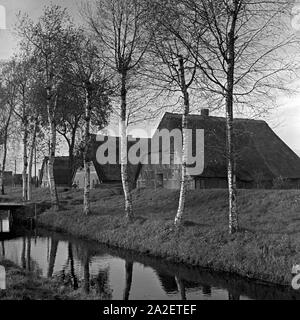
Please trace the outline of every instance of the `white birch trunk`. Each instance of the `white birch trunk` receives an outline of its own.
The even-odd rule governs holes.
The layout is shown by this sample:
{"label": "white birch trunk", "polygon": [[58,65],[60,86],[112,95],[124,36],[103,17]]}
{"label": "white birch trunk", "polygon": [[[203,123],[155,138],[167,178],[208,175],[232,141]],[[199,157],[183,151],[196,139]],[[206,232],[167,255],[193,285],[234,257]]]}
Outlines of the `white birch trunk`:
{"label": "white birch trunk", "polygon": [[233,105],[234,83],[235,61],[235,38],[236,20],[235,11],[237,8],[237,3],[238,2],[234,1],[235,10],[231,13],[232,19],[230,30],[228,34],[228,62],[227,79],[226,102],[226,131],[227,153],[227,173],[228,181],[229,203],[229,233],[232,234],[236,233],[238,230],[238,223],[237,200],[236,178],[235,175],[235,157],[234,153],[233,132]]}
{"label": "white birch trunk", "polygon": [[128,219],[134,218],[133,217],[132,197],[129,183],[127,157],[127,141],[126,126],[124,122],[122,120],[121,129],[121,176],[123,189],[124,193],[125,203],[125,214]]}
{"label": "white birch trunk", "polygon": [[0,189],[1,187],[0,192],[3,196],[4,194],[4,173],[3,168],[4,167],[0,166]]}
{"label": "white birch trunk", "polygon": [[54,210],[58,210],[59,208],[59,203],[56,186],[54,176],[54,163],[55,159],[56,139],[56,130],[55,125],[51,121],[50,130],[51,141],[50,144],[50,151],[48,167],[48,180],[51,198],[51,202]]}
{"label": "white birch trunk", "polygon": [[27,192],[28,196],[27,197],[30,202],[32,199],[32,178],[32,174],[33,160],[35,147],[36,141],[37,126],[38,126],[37,120],[36,119],[33,135],[30,150],[29,160],[28,171],[28,183]]}
{"label": "white birch trunk", "polygon": [[84,161],[84,172],[85,176],[84,183],[84,206],[83,210],[85,215],[89,215],[91,211],[90,206],[90,162],[88,158],[89,147],[90,141],[90,123],[91,115],[90,94],[89,89],[88,86],[85,90],[86,92],[85,113],[85,140]]}
{"label": "white birch trunk", "polygon": [[23,165],[22,180],[23,200],[23,201],[27,201],[28,200],[27,195],[27,189],[28,183],[27,181],[28,177],[27,173],[28,167],[28,156],[27,152],[28,136],[28,131],[27,116],[23,114],[24,119],[23,120],[24,124],[23,125],[24,134],[23,132]]}
{"label": "white birch trunk", "polygon": [[127,101],[126,78],[126,74],[122,74],[121,102],[121,125],[120,123],[121,129],[121,147],[120,145],[121,153],[121,176],[124,195],[125,201],[125,214],[127,219],[130,220],[134,217],[133,211],[131,190],[129,181],[128,170],[128,163],[127,136],[127,127],[126,122],[127,104],[126,106]]}
{"label": "white birch trunk", "polygon": [[51,198],[51,203],[54,210],[59,210],[59,201],[55,182],[54,175],[54,165],[56,149],[56,127],[55,123],[54,118],[51,111],[51,91],[48,87],[47,92],[47,104],[48,120],[50,128],[50,141],[48,169],[48,180]]}
{"label": "white birch trunk", "polygon": [[183,137],[182,161],[181,170],[181,177],[180,192],[179,203],[177,213],[175,219],[175,226],[178,227],[181,225],[184,212],[185,206],[187,187],[187,169],[186,165],[187,159],[187,132],[186,128],[187,122],[187,118],[184,114],[182,118],[183,127],[182,131]]}
{"label": "white birch trunk", "polygon": [[7,149],[7,133],[4,139],[3,151],[2,162],[2,166],[0,168],[0,186],[1,190],[0,191],[3,196],[5,194],[4,177],[4,172],[6,167]]}
{"label": "white birch trunk", "polygon": [[189,105],[189,97],[185,77],[184,62],[182,57],[180,57],[179,60],[181,80],[181,88],[184,98],[184,112],[182,118],[182,123],[183,145],[182,154],[181,177],[181,181],[180,192],[179,203],[177,213],[175,219],[175,227],[179,227],[181,224],[184,212],[185,206],[187,187],[187,156],[188,138],[187,134],[188,124]]}
{"label": "white birch trunk", "polygon": [[8,136],[8,132],[11,119],[13,110],[13,108],[11,108],[9,114],[9,115],[4,128],[3,150],[2,163],[2,167],[0,164],[0,192],[3,196],[5,192],[4,181],[4,172],[6,167],[7,153]]}

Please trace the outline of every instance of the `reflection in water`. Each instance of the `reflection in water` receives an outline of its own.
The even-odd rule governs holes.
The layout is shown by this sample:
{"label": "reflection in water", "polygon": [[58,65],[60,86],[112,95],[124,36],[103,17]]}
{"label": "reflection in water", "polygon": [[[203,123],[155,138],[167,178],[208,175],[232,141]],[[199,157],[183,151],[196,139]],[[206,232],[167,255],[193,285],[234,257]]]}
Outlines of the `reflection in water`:
{"label": "reflection in water", "polygon": [[210,296],[212,295],[212,291],[210,286],[206,285],[204,285],[202,289],[202,291],[203,295]]}
{"label": "reflection in water", "polygon": [[240,300],[240,295],[239,294],[231,293],[229,290],[228,295],[228,300]]}
{"label": "reflection in water", "polygon": [[5,256],[5,248],[4,241],[1,241],[2,255],[3,256]]}
{"label": "reflection in water", "polygon": [[177,285],[179,293],[180,291],[181,300],[187,300],[186,293],[186,289],[184,283],[184,281],[176,275],[175,278]]}
{"label": "reflection in water", "polygon": [[112,292],[109,286],[109,268],[105,268],[107,269],[99,270],[99,273],[96,279],[97,291],[97,295],[103,300],[111,300],[112,298]]}
{"label": "reflection in water", "polygon": [[90,264],[89,257],[87,254],[84,259],[84,264],[83,262],[84,268],[84,290],[86,294],[89,294],[90,290]]}
{"label": "reflection in water", "polygon": [[50,278],[54,275],[53,274],[55,262],[57,251],[58,245],[58,241],[55,239],[51,239],[51,245],[50,254],[48,270],[47,277]]}
{"label": "reflection in water", "polygon": [[[0,233],[9,233],[10,231],[10,224],[9,217],[1,218],[0,216]],[[0,213],[1,215],[1,211]]]}
{"label": "reflection in water", "polygon": [[30,271],[31,271],[31,238],[29,237],[27,237],[27,270]]}
{"label": "reflection in water", "polygon": [[164,274],[157,272],[157,275],[160,282],[164,291],[168,294],[174,294],[178,292],[178,289],[177,284],[175,278],[175,277]]}
{"label": "reflection in water", "polygon": [[125,275],[126,280],[124,294],[123,300],[127,301],[128,299],[129,301],[129,296],[132,283],[133,267],[133,262],[126,261],[125,264],[125,271],[126,277]]}
{"label": "reflection in water", "polygon": [[1,241],[1,256],[12,261],[25,269],[33,271],[44,277],[55,277],[63,285],[84,292],[88,297],[92,296],[97,299],[122,299],[126,300],[145,299],[175,299],[179,300],[194,299],[227,299],[231,300],[248,299],[298,299],[300,293],[279,287],[262,285],[242,279],[213,273],[197,268],[192,268],[140,255],[136,255],[122,250],[110,249],[97,243],[84,241],[64,235],[40,230],[32,234],[27,231],[22,230]]}
{"label": "reflection in water", "polygon": [[70,268],[71,284],[74,290],[77,290],[78,288],[78,281],[75,272],[74,262],[73,253],[72,245],[70,242],[68,245],[68,259],[70,263]]}
{"label": "reflection in water", "polygon": [[22,237],[22,246],[21,261],[21,265],[23,269],[26,269],[26,238],[24,237]]}

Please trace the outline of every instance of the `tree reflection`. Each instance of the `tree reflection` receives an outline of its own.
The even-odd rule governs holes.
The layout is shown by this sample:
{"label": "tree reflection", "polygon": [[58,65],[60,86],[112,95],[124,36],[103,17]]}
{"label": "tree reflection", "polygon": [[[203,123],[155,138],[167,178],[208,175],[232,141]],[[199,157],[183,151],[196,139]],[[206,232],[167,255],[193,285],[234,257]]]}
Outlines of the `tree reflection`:
{"label": "tree reflection", "polygon": [[21,260],[22,268],[25,269],[26,269],[26,238],[24,237],[22,237],[22,245]]}
{"label": "tree reflection", "polygon": [[133,267],[133,262],[129,261],[126,261],[125,264],[125,279],[126,277],[125,283],[125,287],[123,296],[123,300],[127,301],[128,299],[129,301],[130,292],[132,283]]}
{"label": "tree reflection", "polygon": [[109,268],[104,268],[106,269],[100,269],[98,274],[97,277],[91,282],[95,283],[96,287],[96,291],[98,298],[99,296],[101,300],[111,300],[112,298],[112,291],[110,287],[109,286]]}
{"label": "tree reflection", "polygon": [[75,273],[74,260],[72,245],[69,241],[68,246],[68,258],[70,262],[70,270],[71,278],[73,281],[73,289],[76,290],[78,289],[78,281]]}
{"label": "tree reflection", "polygon": [[228,294],[228,300],[240,300],[240,295],[238,293],[234,292],[231,292],[229,289]]}
{"label": "tree reflection", "polygon": [[83,268],[84,266],[84,292],[87,294],[91,293],[90,292],[90,259],[88,254],[85,255],[84,263]]}
{"label": "tree reflection", "polygon": [[48,268],[47,277],[50,278],[54,275],[53,274],[55,263],[57,252],[58,245],[58,241],[54,239],[52,239],[51,242],[50,256],[49,260],[49,264]]}
{"label": "tree reflection", "polygon": [[163,273],[161,273],[157,271],[156,273],[163,290],[164,290],[166,294],[173,294],[178,292],[178,289],[176,281],[174,276],[167,275]]}
{"label": "tree reflection", "polygon": [[27,238],[27,270],[30,271],[31,271],[31,238],[29,235]]}
{"label": "tree reflection", "polygon": [[211,286],[205,285],[204,285],[202,289],[202,291],[203,295],[210,296],[211,296],[212,292]]}
{"label": "tree reflection", "polygon": [[187,300],[186,293],[186,288],[184,282],[181,278],[176,275],[175,278],[177,285],[178,291],[180,292],[181,300]]}
{"label": "tree reflection", "polygon": [[6,254],[5,251],[5,245],[4,241],[1,241],[2,247],[2,255],[4,258]]}

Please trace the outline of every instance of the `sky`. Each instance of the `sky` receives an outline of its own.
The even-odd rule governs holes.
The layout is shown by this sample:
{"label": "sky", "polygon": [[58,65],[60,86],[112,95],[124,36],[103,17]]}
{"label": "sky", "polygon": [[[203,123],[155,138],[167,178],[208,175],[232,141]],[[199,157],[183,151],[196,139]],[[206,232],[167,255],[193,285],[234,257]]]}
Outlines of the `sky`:
{"label": "sky", "polygon": [[[0,59],[7,59],[15,52],[17,44],[16,38],[13,33],[14,26],[16,22],[16,15],[19,11],[26,12],[30,15],[31,18],[35,19],[41,15],[43,11],[43,7],[52,3],[60,5],[67,8],[70,14],[76,22],[80,22],[81,20],[78,8],[80,7],[81,0],[54,0],[50,1],[46,0],[0,0],[0,5],[6,8],[6,16],[7,30],[0,30]],[[270,126],[280,138],[288,144],[294,151],[300,155],[300,93],[290,96],[284,96],[278,97],[278,101],[281,107],[272,112],[272,114],[266,119]],[[300,0],[295,2],[295,6],[293,12],[293,19],[290,21],[293,28],[300,32]],[[296,83],[297,88],[300,92],[300,80],[298,85]],[[2,16],[2,8],[0,11],[0,20]],[[0,27],[2,22],[0,21]]]}
{"label": "sky", "polygon": [[0,5],[4,6],[6,10],[6,14],[7,30],[0,30],[0,59],[6,59],[14,53],[16,46],[16,40],[13,34],[15,23],[16,25],[16,16],[19,11],[29,14],[32,19],[36,19],[42,14],[44,6],[52,3],[60,5],[67,8],[70,14],[71,14],[75,21],[79,21],[80,17],[78,8],[80,3],[80,0],[51,0],[53,1],[45,0],[0,0]]}

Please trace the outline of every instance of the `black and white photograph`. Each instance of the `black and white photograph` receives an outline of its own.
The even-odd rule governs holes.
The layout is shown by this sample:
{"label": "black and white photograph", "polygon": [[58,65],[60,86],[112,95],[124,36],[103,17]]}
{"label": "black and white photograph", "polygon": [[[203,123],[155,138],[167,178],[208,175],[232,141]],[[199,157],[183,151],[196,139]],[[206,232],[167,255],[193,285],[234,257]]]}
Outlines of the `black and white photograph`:
{"label": "black and white photograph", "polygon": [[0,0],[0,311],[7,300],[17,305],[22,301],[76,301],[78,309],[83,301],[97,301],[97,318],[122,317],[127,318],[173,316],[200,316],[201,304],[209,300],[300,300],[300,0]]}

